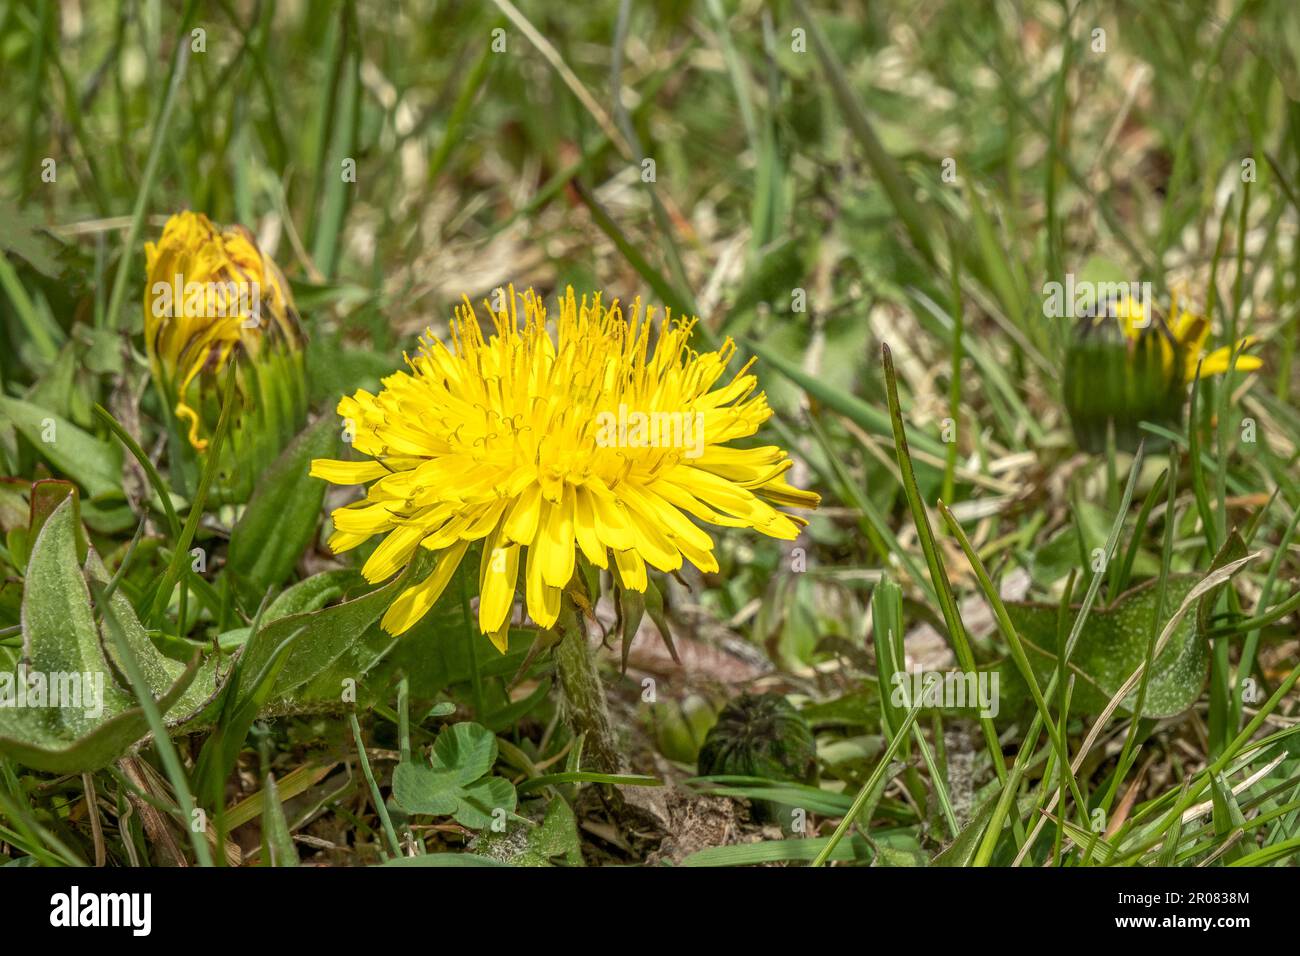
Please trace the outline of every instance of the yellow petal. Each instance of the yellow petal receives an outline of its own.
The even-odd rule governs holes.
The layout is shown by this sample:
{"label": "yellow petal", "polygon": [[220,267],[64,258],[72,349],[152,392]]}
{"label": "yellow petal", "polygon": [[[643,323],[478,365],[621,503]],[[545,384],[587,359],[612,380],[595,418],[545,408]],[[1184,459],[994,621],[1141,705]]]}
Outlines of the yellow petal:
{"label": "yellow petal", "polygon": [[[1223,346],[1207,354],[1201,364],[1201,377],[1224,374],[1228,371],[1234,349],[1227,346]],[[1256,370],[1262,366],[1262,360],[1255,356],[1243,355],[1238,355],[1236,362],[1236,370],[1242,372],[1247,372]],[[1192,365],[1190,378],[1195,376],[1195,366]]]}
{"label": "yellow petal", "polygon": [[197,412],[183,401],[177,404],[175,411],[178,417],[188,422],[187,437],[192,447],[201,453],[207,449],[208,441],[199,436],[200,420]]}
{"label": "yellow petal", "polygon": [[334,484],[344,485],[361,484],[389,474],[388,469],[378,461],[346,461],[327,459],[314,459],[311,464],[309,475]]}
{"label": "yellow petal", "polygon": [[509,645],[509,622],[505,621],[496,631],[488,634],[489,639],[499,652],[504,655],[508,651]]}
{"label": "yellow petal", "polygon": [[706,505],[685,489],[667,480],[660,480],[650,486],[659,496],[688,514],[708,523],[728,527],[747,527],[747,521],[720,513]]}
{"label": "yellow petal", "polygon": [[381,620],[381,627],[390,634],[397,635],[404,633],[429,611],[441,595],[459,565],[469,543],[462,541],[443,552],[435,569],[425,580],[402,592],[390,607]]}
{"label": "yellow petal", "polygon": [[627,484],[622,489],[642,516],[663,529],[673,544],[688,543],[698,550],[709,550],[714,545],[710,536],[687,518],[683,513],[652,490]]}
{"label": "yellow petal", "polygon": [[599,494],[593,494],[592,498],[596,532],[602,543],[616,550],[625,550],[633,546],[634,540],[629,519],[623,505],[615,499],[604,497]]}
{"label": "yellow petal", "polygon": [[[469,516],[458,515],[453,517],[432,533],[423,538],[420,545],[429,550],[438,551],[448,547],[458,540],[473,540],[464,532],[470,522]],[[427,522],[417,522],[427,530]]]}
{"label": "yellow petal", "polygon": [[[378,394],[359,390],[339,402],[338,412],[351,421],[354,452],[377,462],[319,461],[311,472],[325,480],[366,484],[365,502],[341,512],[332,545],[351,548],[374,533],[386,533],[366,571],[375,576],[410,560],[410,538],[435,551],[480,539],[479,627],[504,649],[522,572],[523,601],[531,618],[544,628],[558,621],[561,597],[576,569],[578,550],[594,567],[611,568],[626,587],[646,588],[648,565],[671,572],[687,561],[709,573],[718,570],[709,525],[752,528],[773,537],[794,538],[802,523],[775,506],[810,507],[820,498],[786,483],[792,460],[779,446],[718,447],[756,433],[772,412],[748,364],[727,378],[737,347],[731,339],[703,354],[691,350],[693,319],[654,316],[637,301],[626,307],[566,289],[559,299],[559,319],[549,322],[540,296],[511,290],[507,301],[488,305],[489,324],[482,324],[468,301],[457,307],[447,336],[426,332],[406,369],[384,377]],[[255,261],[256,248],[232,239],[230,256],[246,258],[278,287],[271,263]],[[203,345],[214,355],[228,346],[221,337]],[[157,266],[168,266],[167,249],[158,248]],[[216,273],[228,266],[215,261],[205,266]]]}
{"label": "yellow petal", "polygon": [[645,563],[637,552],[630,550],[614,550],[616,568],[622,586],[638,592],[645,592],[647,585],[647,577]]}
{"label": "yellow petal", "polygon": [[1192,361],[1199,355],[1210,332],[1210,324],[1203,318],[1190,313],[1184,312],[1179,317],[1173,330],[1174,337],[1184,348]]}
{"label": "yellow petal", "polygon": [[383,503],[360,505],[354,505],[334,510],[331,515],[335,528],[341,531],[354,534],[373,535],[387,530],[394,525],[393,515]]}
{"label": "yellow petal", "polygon": [[681,551],[682,555],[703,573],[716,573],[719,569],[719,565],[711,549],[700,549],[688,542],[678,540],[677,545]]}
{"label": "yellow petal", "polygon": [[603,569],[608,567],[607,549],[597,533],[592,493],[586,486],[577,486],[574,490],[575,494],[574,507],[574,531],[577,542],[587,560],[598,567]]}
{"label": "yellow petal", "polygon": [[328,540],[328,545],[333,554],[341,554],[361,544],[370,539],[373,535],[351,533],[335,530]]}
{"label": "yellow petal", "polygon": [[541,513],[541,489],[539,485],[533,484],[525,488],[513,505],[506,519],[504,530],[506,538],[514,542],[527,545],[532,543],[536,536]]}
{"label": "yellow petal", "polygon": [[496,633],[508,618],[515,596],[521,545],[516,544],[484,548],[484,559],[481,571],[479,615],[480,632],[488,634]]}
{"label": "yellow petal", "polygon": [[460,536],[466,540],[473,541],[481,539],[493,533],[500,523],[500,519],[509,501],[503,498],[482,506],[466,506],[472,516],[460,532]]}
{"label": "yellow petal", "polygon": [[631,522],[636,552],[647,562],[659,570],[665,572],[680,569],[682,560],[681,554],[654,521],[645,516],[633,505],[629,505],[628,512]]}
{"label": "yellow petal", "polygon": [[546,521],[535,541],[533,547],[540,550],[539,559],[542,566],[542,576],[545,583],[553,587],[565,587],[573,575],[575,564],[575,546],[573,525],[574,490],[566,482],[559,501],[546,507]]}
{"label": "yellow petal", "polygon": [[558,618],[562,588],[547,586],[542,577],[540,561],[536,558],[537,548],[533,546],[528,548],[525,573],[526,581],[526,603],[529,615],[541,628],[551,628]]}
{"label": "yellow petal", "polygon": [[1136,341],[1140,337],[1142,330],[1149,325],[1142,303],[1130,296],[1126,296],[1116,305],[1115,316],[1127,338],[1132,341]]}
{"label": "yellow petal", "polygon": [[420,526],[399,526],[389,533],[370,556],[363,567],[362,574],[368,582],[375,583],[389,578],[406,564],[422,536],[423,530]]}
{"label": "yellow petal", "polygon": [[747,517],[757,499],[750,492],[707,470],[686,466],[679,466],[665,476],[666,480],[683,488],[706,504],[739,517]]}
{"label": "yellow petal", "polygon": [[777,480],[754,490],[762,497],[777,504],[790,507],[815,508],[820,505],[821,498],[819,494],[811,491],[796,488],[781,480]]}

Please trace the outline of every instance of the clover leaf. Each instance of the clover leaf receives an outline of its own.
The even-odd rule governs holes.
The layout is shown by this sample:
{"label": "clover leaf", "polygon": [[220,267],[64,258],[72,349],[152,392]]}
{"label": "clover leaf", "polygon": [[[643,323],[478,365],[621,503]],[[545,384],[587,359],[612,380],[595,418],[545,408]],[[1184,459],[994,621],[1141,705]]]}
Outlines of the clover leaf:
{"label": "clover leaf", "polygon": [[393,800],[408,813],[451,817],[470,829],[484,829],[491,825],[501,809],[512,814],[516,807],[517,796],[513,785],[502,777],[488,776],[497,757],[498,747],[495,736],[483,726],[472,722],[463,722],[443,728],[434,744],[429,765],[413,761],[400,764],[395,770],[393,780]]}

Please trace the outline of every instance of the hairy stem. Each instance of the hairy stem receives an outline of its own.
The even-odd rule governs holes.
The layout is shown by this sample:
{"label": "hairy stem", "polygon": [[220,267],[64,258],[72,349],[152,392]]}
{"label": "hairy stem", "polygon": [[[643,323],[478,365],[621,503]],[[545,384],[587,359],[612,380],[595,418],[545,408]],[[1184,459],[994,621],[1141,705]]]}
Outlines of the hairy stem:
{"label": "hairy stem", "polygon": [[566,596],[555,630],[560,638],[554,653],[568,721],[575,736],[583,735],[583,768],[604,773],[618,773],[623,763],[612,728],[604,691],[581,619]]}

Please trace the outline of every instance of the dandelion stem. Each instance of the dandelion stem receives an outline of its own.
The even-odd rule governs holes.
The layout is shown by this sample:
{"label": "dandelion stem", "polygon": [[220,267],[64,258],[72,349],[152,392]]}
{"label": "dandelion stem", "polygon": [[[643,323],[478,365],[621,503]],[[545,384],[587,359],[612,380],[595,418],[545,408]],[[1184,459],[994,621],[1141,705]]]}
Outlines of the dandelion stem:
{"label": "dandelion stem", "polygon": [[575,736],[583,735],[584,769],[605,773],[619,773],[622,762],[612,728],[602,684],[586,639],[586,631],[567,594],[563,599],[556,632],[561,636],[554,653],[560,683],[565,699],[567,719]]}

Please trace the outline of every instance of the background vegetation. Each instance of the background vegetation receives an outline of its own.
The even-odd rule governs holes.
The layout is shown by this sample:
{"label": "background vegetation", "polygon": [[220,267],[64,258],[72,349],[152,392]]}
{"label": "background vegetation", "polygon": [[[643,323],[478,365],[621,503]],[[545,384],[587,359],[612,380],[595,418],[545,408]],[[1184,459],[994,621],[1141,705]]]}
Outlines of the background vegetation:
{"label": "background vegetation", "polygon": [[[142,247],[179,208],[250,227],[289,275],[308,334],[309,399],[327,420],[340,394],[377,385],[426,327],[443,330],[452,305],[512,282],[550,294],[570,283],[701,315],[701,343],[731,335],[753,356],[776,413],[765,436],[801,459],[794,481],[824,495],[798,550],[740,532],[721,536],[718,574],[665,581],[665,608],[619,635],[612,608],[595,609],[612,651],[601,655],[632,784],[590,780],[562,720],[547,655],[529,658],[534,636],[521,626],[502,658],[468,624],[472,581],[392,648],[373,627],[316,615],[288,678],[243,669],[206,715],[87,770],[38,771],[12,747],[0,761],[0,859],[22,864],[470,862],[739,864],[743,863],[1286,865],[1300,847],[1296,597],[1300,422],[1295,405],[1300,193],[1300,20],[1289,2],[777,2],[698,0],[563,5],[534,2],[7,2],[0,5],[0,328],[0,470],[6,474],[0,654],[11,668],[22,652],[21,605],[39,570],[75,569],[76,527],[31,481],[68,478],[105,573],[93,587],[96,635],[166,673],[158,686],[123,675],[123,713],[176,680],[199,647],[218,687],[235,651],[287,613],[332,608],[365,589],[322,545],[328,521],[312,511],[310,542],[291,573],[250,595],[230,568],[238,508],[194,506],[173,487],[141,342]],[[1214,322],[1213,346],[1255,335],[1264,370],[1203,382],[1182,430],[1153,430],[1144,456],[1080,453],[1062,406],[1061,373],[1071,323],[1044,316],[1043,285],[1068,273],[1176,288]],[[797,780],[696,780],[695,753],[721,705],[742,691],[784,694],[816,735],[816,774]],[[963,666],[1003,677],[997,717],[897,705],[892,674]],[[1149,659],[1139,704],[1107,708],[1125,676]],[[69,426],[56,446],[42,446],[33,407]],[[339,705],[338,678],[363,674],[356,708]],[[164,498],[110,420],[157,466]],[[190,541],[210,555],[202,574],[183,572]],[[889,344],[897,395],[892,408],[880,345]],[[166,717],[141,708],[137,738]],[[513,807],[503,833],[483,809]]]}

